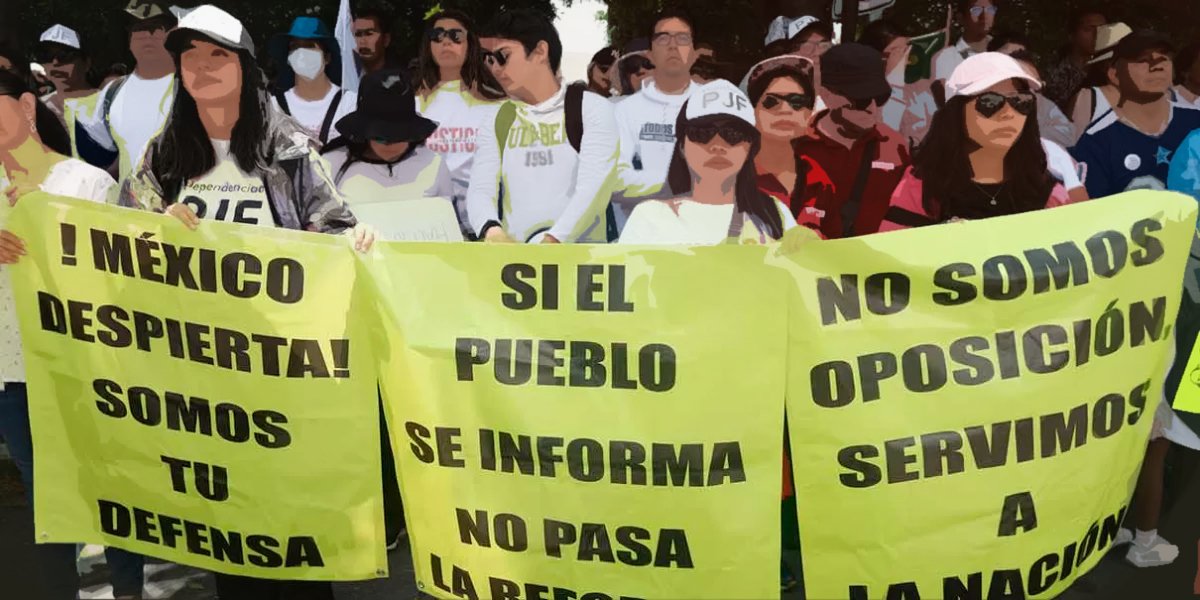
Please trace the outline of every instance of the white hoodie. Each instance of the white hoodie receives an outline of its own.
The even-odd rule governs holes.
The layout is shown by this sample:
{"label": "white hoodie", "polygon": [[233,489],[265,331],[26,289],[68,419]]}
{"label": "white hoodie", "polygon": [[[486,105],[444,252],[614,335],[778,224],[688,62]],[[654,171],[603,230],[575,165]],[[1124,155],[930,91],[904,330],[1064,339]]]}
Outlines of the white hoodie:
{"label": "white hoodie", "polygon": [[[623,224],[638,202],[663,191],[676,140],[675,125],[683,104],[698,86],[694,81],[682,94],[666,94],[659,90],[653,81],[647,81],[642,90],[617,104],[615,112],[621,140],[621,151],[618,166],[621,189],[614,201],[618,222]],[[633,163],[636,156],[640,169]]]}
{"label": "white hoodie", "polygon": [[[502,162],[493,121],[480,128],[467,199],[468,218],[476,234],[490,221],[499,222],[510,236],[520,242],[538,242],[547,233],[562,242],[607,242],[606,209],[617,185],[616,170],[619,142],[612,104],[607,99],[592,93],[584,93],[582,107],[583,133],[580,152],[576,152],[568,140],[565,125],[565,85],[556,94],[541,104],[529,105],[515,100],[516,116],[509,131]],[[499,194],[501,183],[505,192],[502,201]]]}

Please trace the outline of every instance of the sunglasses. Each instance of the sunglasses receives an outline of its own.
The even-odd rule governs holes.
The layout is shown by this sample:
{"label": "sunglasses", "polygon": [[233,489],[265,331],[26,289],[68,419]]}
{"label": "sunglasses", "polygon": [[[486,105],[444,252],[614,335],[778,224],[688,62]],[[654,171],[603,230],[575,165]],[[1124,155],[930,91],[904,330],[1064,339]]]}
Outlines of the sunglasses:
{"label": "sunglasses", "polygon": [[850,101],[850,104],[853,109],[859,111],[864,111],[869,109],[872,105],[877,106],[884,106],[890,99],[892,94],[888,93],[889,94],[881,94],[880,96],[873,98],[855,99]]}
{"label": "sunglasses", "polygon": [[46,48],[40,49],[36,52],[36,60],[40,63],[59,63],[66,64],[74,62],[83,56],[78,51],[65,48]]}
{"label": "sunglasses", "polygon": [[494,66],[505,67],[511,55],[512,52],[504,53],[504,49],[493,51],[482,50],[482,55],[485,65],[492,67]]}
{"label": "sunglasses", "polygon": [[437,27],[429,31],[428,36],[431,42],[439,43],[448,37],[455,44],[461,44],[466,38],[466,32],[462,29],[457,28],[449,29]]}
{"label": "sunglasses", "polygon": [[969,13],[973,20],[979,20],[985,12],[990,16],[996,16],[999,7],[995,6],[984,7],[977,6],[970,8]]}
{"label": "sunglasses", "polygon": [[976,97],[975,102],[975,108],[984,118],[991,118],[1001,111],[1007,102],[1017,113],[1023,116],[1028,116],[1034,113],[1036,109],[1036,98],[1032,93],[1022,92],[1012,96],[1006,96],[993,92],[989,92]]}
{"label": "sunglasses", "polygon": [[686,138],[694,142],[702,144],[708,144],[718,135],[729,144],[734,145],[752,141],[752,134],[747,130],[729,125],[687,125]]}
{"label": "sunglasses", "polygon": [[797,93],[783,95],[767,93],[761,102],[764,109],[771,110],[783,103],[788,104],[795,112],[804,109],[812,109],[816,103],[811,96]]}

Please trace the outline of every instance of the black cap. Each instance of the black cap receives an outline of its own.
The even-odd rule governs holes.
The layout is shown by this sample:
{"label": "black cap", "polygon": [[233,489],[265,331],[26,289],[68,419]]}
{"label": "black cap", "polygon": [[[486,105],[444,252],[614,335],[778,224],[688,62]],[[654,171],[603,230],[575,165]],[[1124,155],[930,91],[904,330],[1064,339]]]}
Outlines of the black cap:
{"label": "black cap", "polygon": [[1150,30],[1137,30],[1123,38],[1116,46],[1114,50],[1114,58],[1127,60],[1136,58],[1144,52],[1153,49],[1161,49],[1171,53],[1176,50],[1169,36]]}
{"label": "black cap", "polygon": [[611,67],[616,62],[619,57],[618,50],[614,47],[610,46],[602,49],[592,56],[591,64],[600,66],[606,69]]}
{"label": "black cap", "polygon": [[833,46],[820,57],[821,82],[822,86],[837,94],[853,100],[876,98],[891,94],[891,88],[886,78],[884,58],[880,52],[864,44],[848,43]]}

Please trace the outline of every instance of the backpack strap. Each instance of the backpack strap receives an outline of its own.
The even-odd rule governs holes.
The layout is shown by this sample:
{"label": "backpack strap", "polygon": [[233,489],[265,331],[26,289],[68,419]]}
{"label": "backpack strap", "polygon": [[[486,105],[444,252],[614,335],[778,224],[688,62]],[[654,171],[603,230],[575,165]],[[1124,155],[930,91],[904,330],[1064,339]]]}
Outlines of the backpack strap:
{"label": "backpack strap", "polygon": [[116,97],[120,90],[127,81],[127,77],[121,77],[110,85],[101,102],[101,114],[106,128],[114,141],[117,139],[111,123],[111,111]]}
{"label": "backpack strap", "polygon": [[322,124],[319,134],[319,140],[321,144],[325,144],[328,140],[331,129],[343,96],[343,90],[339,89],[335,95],[328,109]]}
{"label": "backpack strap", "polygon": [[580,153],[583,133],[582,104],[586,85],[581,82],[576,82],[568,86],[565,99],[565,124],[567,139],[576,152]]}
{"label": "backpack strap", "polygon": [[511,101],[503,103],[498,112],[495,122],[495,134],[498,145],[501,162],[503,159],[509,132],[516,119],[516,106]]}
{"label": "backpack strap", "polygon": [[280,91],[275,94],[275,97],[280,108],[287,115],[291,116],[291,112],[284,91]]}
{"label": "backpack strap", "polygon": [[877,139],[871,138],[866,144],[860,166],[850,195],[845,203],[841,207],[840,212],[843,237],[849,238],[854,236],[855,226],[861,207],[861,203],[872,167],[872,163],[876,158],[875,154],[878,150],[879,143]]}

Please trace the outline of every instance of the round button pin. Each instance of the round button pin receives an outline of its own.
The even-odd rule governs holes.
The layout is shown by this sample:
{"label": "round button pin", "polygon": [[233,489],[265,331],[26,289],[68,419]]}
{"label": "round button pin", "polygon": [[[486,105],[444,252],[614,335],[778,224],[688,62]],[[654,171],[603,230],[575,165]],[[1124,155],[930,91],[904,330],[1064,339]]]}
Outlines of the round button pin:
{"label": "round button pin", "polygon": [[1125,157],[1124,161],[1124,165],[1126,169],[1132,171],[1136,170],[1141,167],[1142,162],[1141,158],[1135,154],[1130,154]]}

